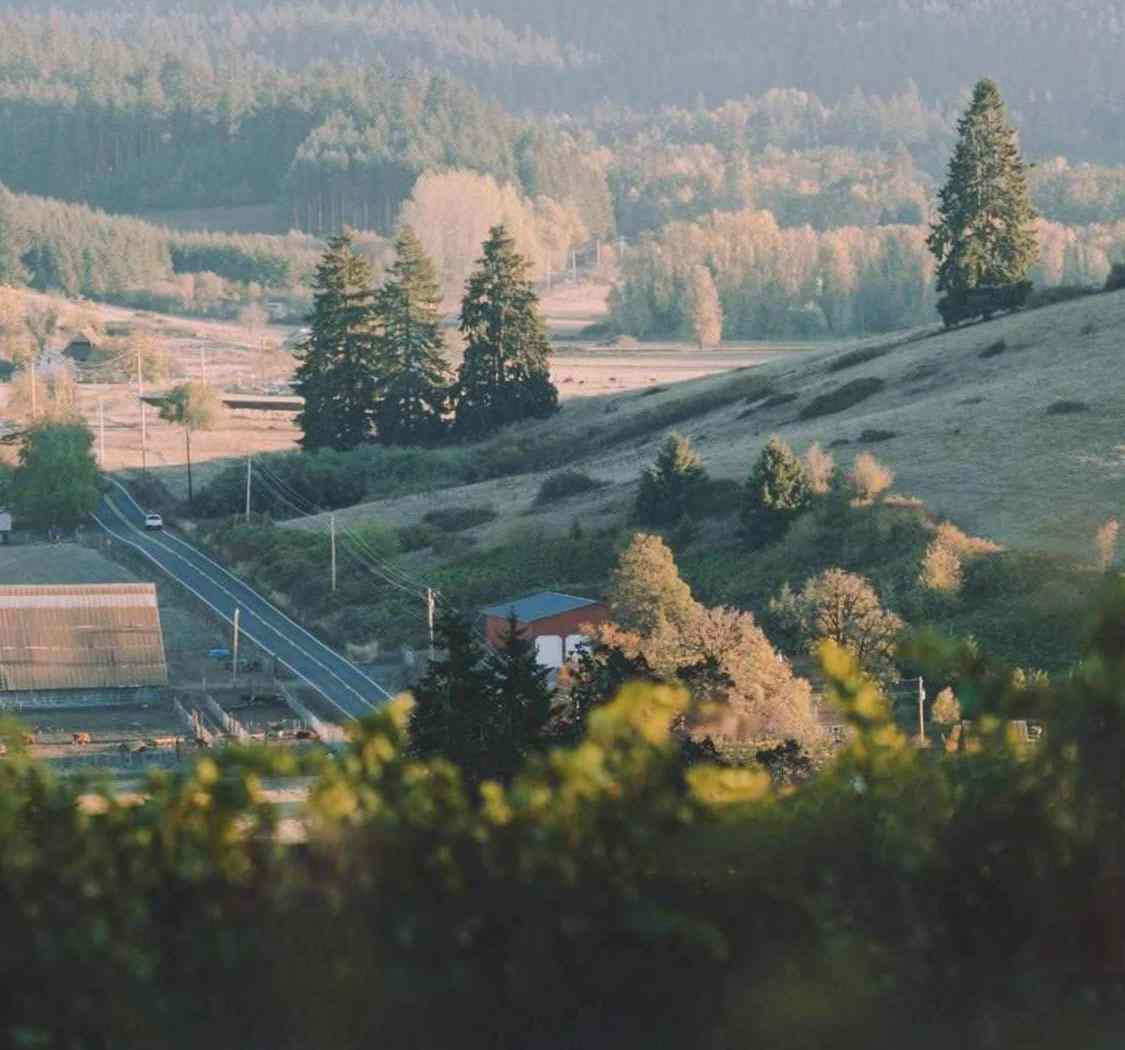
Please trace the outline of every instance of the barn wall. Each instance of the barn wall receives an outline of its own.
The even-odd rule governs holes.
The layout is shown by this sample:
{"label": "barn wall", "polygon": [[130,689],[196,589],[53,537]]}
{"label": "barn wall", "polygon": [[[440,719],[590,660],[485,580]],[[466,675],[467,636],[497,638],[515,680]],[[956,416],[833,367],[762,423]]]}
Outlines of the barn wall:
{"label": "barn wall", "polygon": [[77,709],[102,707],[123,706],[157,702],[160,698],[160,690],[155,688],[119,688],[115,689],[85,690],[10,691],[0,691],[0,712],[10,712]]}
{"label": "barn wall", "polygon": [[[559,636],[565,639],[569,635],[584,633],[579,629],[586,624],[598,625],[605,622],[609,616],[608,608],[604,604],[599,603],[536,621],[529,625],[522,624],[529,637],[534,638],[542,636]],[[489,644],[495,648],[500,645],[507,626],[507,619],[499,617],[485,617],[485,637]]]}

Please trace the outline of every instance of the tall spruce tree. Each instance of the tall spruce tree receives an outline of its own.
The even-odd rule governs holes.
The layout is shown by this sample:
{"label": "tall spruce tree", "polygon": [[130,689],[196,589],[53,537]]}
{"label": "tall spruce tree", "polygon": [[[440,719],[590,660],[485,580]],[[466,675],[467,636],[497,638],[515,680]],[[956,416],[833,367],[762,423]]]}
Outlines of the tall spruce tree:
{"label": "tall spruce tree", "polygon": [[[976,85],[969,107],[958,123],[958,139],[949,165],[947,181],[939,193],[939,217],[927,242],[938,263],[937,289],[947,295],[940,308],[947,323],[982,314],[988,317],[994,309],[1023,304],[1027,275],[1037,256],[1036,214],[1031,202],[1025,164],[1021,155],[1015,130],[1011,127],[996,83],[986,79]],[[975,289],[998,289],[997,293],[975,293]]]}
{"label": "tall spruce tree", "polygon": [[444,757],[459,767],[469,780],[477,781],[488,774],[489,758],[488,750],[492,731],[494,679],[483,645],[477,640],[467,619],[453,607],[443,606],[435,626],[435,639],[442,656],[433,662],[413,690],[415,705],[411,715],[410,734],[412,752],[421,757]]}
{"label": "tall spruce tree", "polygon": [[314,305],[308,318],[311,332],[298,351],[302,360],[297,370],[295,388],[306,402],[297,422],[303,433],[301,444],[306,450],[329,447],[345,451],[371,439],[378,384],[378,355],[374,281],[370,264],[355,250],[351,235],[347,231],[331,240],[314,278]]}
{"label": "tall spruce tree", "polygon": [[807,508],[811,500],[811,490],[804,466],[788,444],[774,434],[762,452],[749,477],[741,511],[741,522],[750,540],[756,544],[766,544],[781,538],[798,515]]}
{"label": "tall spruce tree", "polygon": [[445,428],[444,414],[449,394],[450,379],[441,330],[441,293],[434,267],[412,228],[404,226],[396,242],[396,260],[374,302],[379,325],[377,343],[378,389],[374,418],[377,439],[384,444],[430,444],[440,439]]}
{"label": "tall spruce tree", "polygon": [[467,343],[455,390],[455,422],[458,432],[467,437],[480,437],[503,425],[532,417],[543,418],[557,410],[558,392],[550,378],[548,359],[550,347],[539,310],[538,297],[528,276],[529,263],[516,251],[514,240],[503,226],[495,226],[484,245],[482,258],[468,281],[462,306],[461,329]]}
{"label": "tall spruce tree", "polygon": [[549,670],[539,663],[535,644],[512,614],[494,659],[494,700],[490,775],[507,781],[518,771],[528,753],[534,749],[550,716],[554,692],[549,683]]}

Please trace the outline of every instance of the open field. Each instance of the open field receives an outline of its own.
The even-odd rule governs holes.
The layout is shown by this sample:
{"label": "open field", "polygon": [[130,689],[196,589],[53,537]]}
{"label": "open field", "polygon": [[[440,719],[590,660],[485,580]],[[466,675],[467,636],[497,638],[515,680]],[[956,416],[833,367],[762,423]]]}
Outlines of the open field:
{"label": "open field", "polygon": [[[237,323],[189,319],[140,312],[102,304],[84,303],[67,307],[102,327],[127,326],[155,331],[172,361],[172,375],[167,382],[146,388],[150,394],[183,379],[205,380],[222,390],[264,392],[283,388],[290,380],[297,361],[280,347],[295,330],[279,326],[248,328]],[[564,400],[611,395],[703,377],[767,360],[777,355],[770,345],[740,344],[709,352],[674,344],[616,349],[563,341],[553,361],[553,376]],[[291,414],[234,411],[215,430],[195,433],[192,438],[193,480],[204,485],[230,458],[295,449],[300,435]],[[98,434],[101,454],[101,421],[104,417],[104,467],[111,471],[136,471],[142,467],[141,415],[134,384],[83,383],[80,387],[80,411]],[[181,499],[187,495],[186,456],[182,429],[162,421],[151,407],[147,411],[147,466]],[[571,334],[605,315],[605,285],[561,286],[544,298],[549,326],[556,335]],[[19,406],[9,402],[10,388],[2,384],[8,427],[17,426]],[[29,302],[62,302],[27,292]],[[789,344],[777,350],[810,349],[809,344]]]}

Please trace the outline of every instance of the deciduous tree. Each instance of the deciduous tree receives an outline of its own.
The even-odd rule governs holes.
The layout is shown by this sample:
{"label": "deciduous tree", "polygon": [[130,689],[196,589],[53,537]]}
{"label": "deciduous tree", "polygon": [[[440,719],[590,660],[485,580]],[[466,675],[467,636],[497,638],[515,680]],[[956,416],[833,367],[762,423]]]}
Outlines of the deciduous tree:
{"label": "deciduous tree", "polygon": [[73,528],[95,509],[100,499],[97,467],[93,453],[94,435],[82,422],[43,422],[35,425],[24,434],[19,451],[19,463],[12,481],[11,495],[16,516],[22,522],[41,527]]}
{"label": "deciduous tree", "polygon": [[212,388],[202,382],[187,382],[175,387],[163,400],[159,410],[160,418],[180,425],[184,428],[189,502],[194,498],[192,479],[191,448],[191,434],[198,430],[211,430],[218,424],[223,412],[222,401]]}

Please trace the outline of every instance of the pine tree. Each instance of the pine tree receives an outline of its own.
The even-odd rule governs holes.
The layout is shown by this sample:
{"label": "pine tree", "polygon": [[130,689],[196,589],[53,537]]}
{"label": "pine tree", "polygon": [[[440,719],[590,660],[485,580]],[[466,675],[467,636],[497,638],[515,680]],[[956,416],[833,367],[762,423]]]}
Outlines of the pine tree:
{"label": "pine tree", "polygon": [[1010,125],[996,83],[984,79],[976,85],[970,106],[958,123],[958,138],[949,166],[947,180],[939,195],[939,217],[927,242],[938,263],[938,290],[947,294],[939,308],[948,324],[976,315],[989,316],[994,309],[1021,305],[1030,286],[1026,284],[1027,274],[1037,258],[1036,214],[1031,203],[1025,164],[1020,153],[1016,132]]}
{"label": "pine tree", "polygon": [[378,360],[377,393],[374,416],[377,439],[384,444],[429,444],[441,439],[445,425],[444,416],[450,384],[441,329],[441,293],[434,268],[412,228],[404,226],[396,242],[396,260],[376,297],[375,310],[379,323],[376,351]]}
{"label": "pine tree", "polygon": [[522,766],[525,757],[535,746],[550,715],[553,691],[548,683],[549,670],[539,663],[536,646],[512,615],[509,620],[494,661],[494,703],[491,733],[490,775],[506,781]]}
{"label": "pine tree", "polygon": [[370,440],[377,393],[377,335],[374,311],[374,282],[370,264],[356,252],[349,232],[332,238],[314,277],[314,306],[308,320],[312,331],[300,348],[301,362],[296,373],[295,389],[306,401],[297,423],[303,431],[301,446],[307,450],[328,447],[345,450]]}
{"label": "pine tree", "polygon": [[503,226],[493,227],[475,271],[469,278],[462,306],[461,329],[467,343],[455,390],[457,430],[466,437],[480,437],[501,426],[527,418],[545,418],[557,409],[558,393],[550,378],[548,361],[550,347],[538,306],[538,298],[528,274],[529,264],[515,249],[515,242]]}
{"label": "pine tree", "polygon": [[771,543],[784,535],[793,519],[809,505],[811,493],[804,467],[789,445],[775,435],[770,440],[760,456],[748,480],[741,515],[742,524],[751,540],[760,544]]}
{"label": "pine tree", "polygon": [[655,462],[642,475],[635,507],[636,518],[644,524],[655,525],[674,524],[697,509],[696,501],[707,481],[707,474],[689,439],[673,431],[661,446]]}
{"label": "pine tree", "polygon": [[435,638],[443,656],[433,662],[413,690],[415,705],[411,716],[410,733],[412,751],[420,757],[445,757],[459,767],[468,779],[475,781],[487,774],[487,759],[493,709],[494,680],[483,645],[477,640],[468,621],[456,610],[444,606],[435,626]]}

